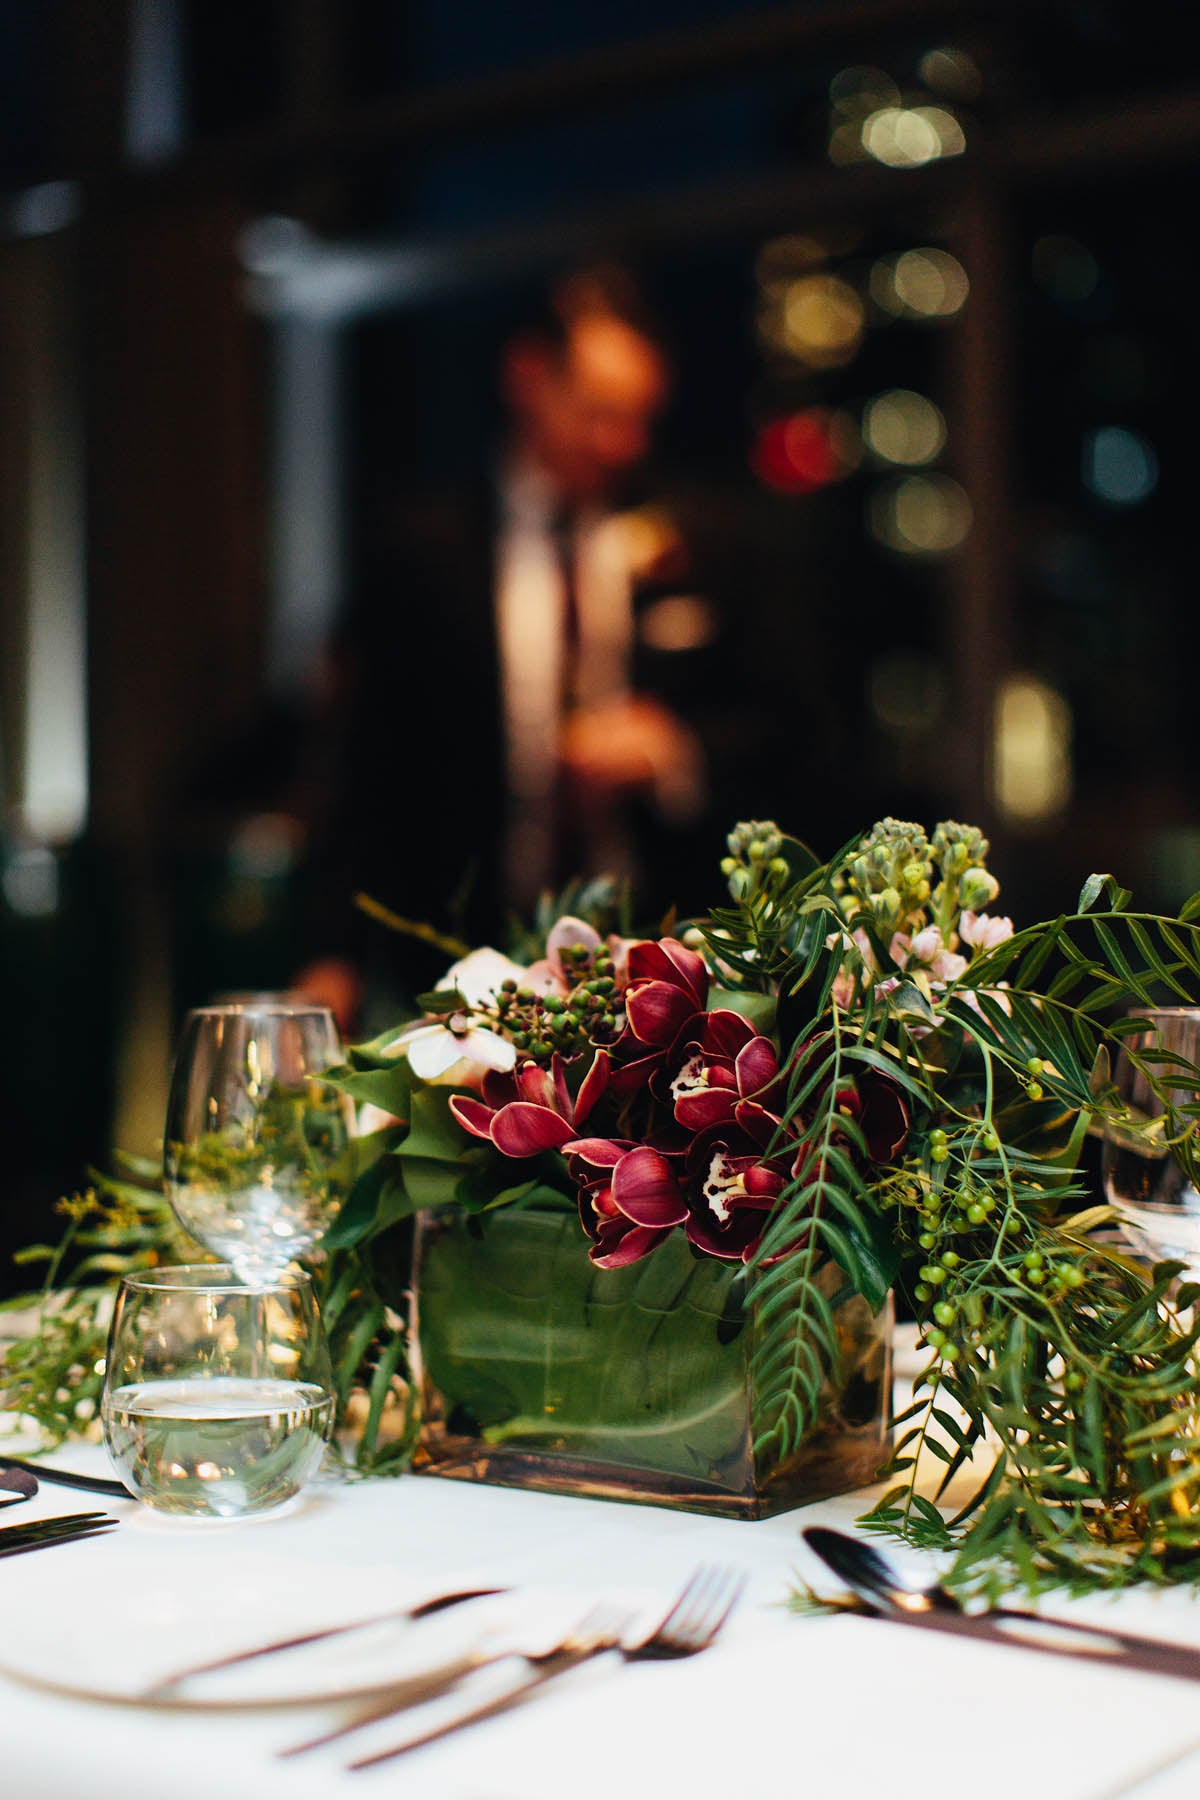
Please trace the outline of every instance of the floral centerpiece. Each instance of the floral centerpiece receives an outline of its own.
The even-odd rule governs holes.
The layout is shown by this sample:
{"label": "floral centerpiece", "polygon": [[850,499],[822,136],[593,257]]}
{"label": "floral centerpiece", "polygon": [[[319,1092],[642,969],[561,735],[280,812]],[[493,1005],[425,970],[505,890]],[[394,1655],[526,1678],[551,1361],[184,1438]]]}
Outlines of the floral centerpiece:
{"label": "floral centerpiece", "polygon": [[[513,957],[465,947],[411,1019],[352,1051],[336,1080],[375,1120],[358,1142],[359,1178],[324,1247],[325,1306],[346,1390],[359,1389],[360,1462],[459,1459],[458,1472],[485,1474],[501,1449],[528,1460],[555,1442],[578,1462],[582,1441],[601,1462],[651,1440],[644,1462],[693,1502],[726,1479],[726,1447],[740,1443],[744,1475],[759,1497],[782,1470],[784,1497],[828,1490],[830,1473],[867,1480],[883,1446],[878,1410],[889,1289],[915,1313],[928,1362],[890,1460],[894,1483],[869,1515],[876,1526],[958,1552],[952,1580],[1097,1583],[1200,1577],[1200,1394],[1190,1309],[1200,1293],[1173,1263],[1148,1270],[1123,1250],[1079,1169],[1086,1139],[1109,1118],[1138,1133],[1111,1082],[1111,1056],[1133,1030],[1129,1012],[1167,996],[1190,1003],[1200,988],[1199,903],[1172,920],[1137,912],[1112,877],[1090,876],[1072,913],[1022,929],[996,912],[998,889],[979,830],[947,821],[933,831],[887,818],[826,863],[768,823],[739,824],[727,842],[728,905],[645,938],[620,929],[612,886],[596,882],[543,909],[535,944]],[[396,1382],[427,1403],[424,1430],[382,1450],[379,1419]],[[414,1220],[418,1329],[410,1343],[402,1324]],[[696,1358],[694,1320],[708,1345],[737,1345],[738,1366]],[[1159,1094],[1200,1072],[1163,1069],[1148,1057],[1145,1077]],[[926,1450],[943,1466],[935,1492],[917,1491],[914,1467]]]}

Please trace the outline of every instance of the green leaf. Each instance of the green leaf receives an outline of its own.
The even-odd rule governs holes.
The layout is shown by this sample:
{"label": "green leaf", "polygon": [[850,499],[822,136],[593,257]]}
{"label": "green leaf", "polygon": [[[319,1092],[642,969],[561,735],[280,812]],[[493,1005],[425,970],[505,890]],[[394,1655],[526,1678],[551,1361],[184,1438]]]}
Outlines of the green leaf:
{"label": "green leaf", "polygon": [[350,1098],[356,1105],[371,1104],[400,1119],[407,1117],[414,1078],[407,1057],[398,1057],[382,1067],[368,1070],[346,1071],[327,1077],[329,1084]]}
{"label": "green leaf", "polygon": [[411,1102],[409,1110],[410,1126],[404,1141],[397,1148],[396,1154],[404,1158],[458,1164],[462,1162],[472,1143],[449,1111],[449,1100],[453,1090],[424,1084],[414,1078]]}
{"label": "green leaf", "polygon": [[409,1192],[402,1166],[394,1155],[379,1157],[354,1185],[339,1215],[322,1239],[321,1248],[327,1251],[350,1249],[404,1217],[416,1211],[419,1204]]}
{"label": "green leaf", "polygon": [[777,1008],[775,996],[748,989],[713,988],[709,1000],[710,1009],[725,1009],[734,1012],[747,1019],[761,1035],[768,1035],[774,1030]]}
{"label": "green leaf", "polygon": [[435,990],[416,996],[414,1004],[421,1013],[440,1017],[459,1012],[469,1012],[470,1004],[457,988],[436,988]]}
{"label": "green leaf", "polygon": [[852,1252],[853,1266],[845,1270],[874,1312],[881,1309],[896,1277],[900,1262],[899,1250],[889,1226],[873,1208],[865,1208],[860,1216],[867,1226],[865,1233],[857,1223],[847,1228],[846,1239]]}
{"label": "green leaf", "polygon": [[1086,880],[1081,890],[1076,909],[1079,914],[1088,912],[1104,891],[1106,885],[1112,878],[1107,874],[1093,873]]}
{"label": "green leaf", "polygon": [[937,1016],[928,997],[916,982],[907,979],[902,981],[889,997],[888,1006],[896,1013],[914,1017],[933,1028],[937,1023]]}

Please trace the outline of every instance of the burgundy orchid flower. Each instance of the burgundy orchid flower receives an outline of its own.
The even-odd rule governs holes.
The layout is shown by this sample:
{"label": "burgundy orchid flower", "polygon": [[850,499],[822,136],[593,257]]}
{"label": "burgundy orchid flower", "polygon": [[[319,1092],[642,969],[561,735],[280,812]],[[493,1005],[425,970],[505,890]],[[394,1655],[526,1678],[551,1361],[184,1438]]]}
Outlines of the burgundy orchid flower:
{"label": "burgundy orchid flower", "polygon": [[549,1149],[560,1149],[575,1136],[609,1085],[610,1067],[607,1051],[597,1051],[577,1091],[573,1096],[567,1078],[569,1060],[555,1053],[548,1072],[530,1060],[509,1074],[489,1070],[483,1079],[481,1100],[460,1094],[452,1096],[448,1105],[461,1126],[473,1135],[491,1141],[503,1154],[515,1158],[529,1157]]}
{"label": "burgundy orchid flower", "polygon": [[738,1102],[753,1097],[773,1110],[781,1108],[783,1097],[777,1052],[769,1039],[758,1034],[745,1018],[730,1010],[719,1009],[696,1017],[685,1025],[650,1083],[656,1098],[671,1106],[674,1121],[691,1134],[732,1120]]}
{"label": "burgundy orchid flower", "polygon": [[613,1048],[618,1064],[611,1074],[615,1092],[628,1093],[640,1088],[661,1065],[684,1028],[706,1008],[710,974],[702,958],[673,937],[637,942],[629,947],[627,962],[627,984],[624,999],[626,1026]]}
{"label": "burgundy orchid flower", "polygon": [[[834,1098],[834,1113],[851,1121],[858,1129],[868,1162],[879,1164],[890,1163],[901,1150],[908,1135],[909,1115],[900,1086],[879,1071],[861,1067],[844,1075]],[[821,1048],[823,1040],[810,1040],[797,1051],[793,1069],[801,1075],[808,1059]],[[822,1084],[804,1106],[805,1128],[816,1112],[828,1084]],[[856,1138],[854,1155],[862,1156]]]}
{"label": "burgundy orchid flower", "polygon": [[[799,1120],[784,1123],[761,1099],[735,1099],[725,1118],[700,1129],[685,1154],[683,1181],[689,1212],[686,1228],[688,1238],[700,1251],[729,1260],[750,1260],[758,1250],[770,1214],[789,1180],[818,1181],[823,1168],[822,1149]],[[882,1164],[892,1161],[902,1147],[908,1132],[908,1115],[899,1086],[872,1070],[863,1070],[836,1091],[836,1114],[857,1124],[869,1161]],[[852,1149],[846,1133],[835,1125],[833,1139],[853,1156],[861,1154],[856,1142]],[[782,1085],[771,1081],[762,1092],[777,1099]],[[801,1247],[805,1237],[802,1231],[779,1255]]]}
{"label": "burgundy orchid flower", "polygon": [[574,1140],[563,1146],[572,1176],[578,1184],[580,1219],[592,1243],[590,1258],[600,1268],[626,1267],[652,1252],[689,1214],[671,1159],[648,1145],[619,1140],[588,1138]]}
{"label": "burgundy orchid flower", "polygon": [[683,1161],[684,1190],[689,1209],[685,1232],[690,1242],[703,1252],[727,1260],[748,1261],[756,1251],[771,1212],[790,1176],[797,1145],[789,1132],[780,1143],[781,1119],[756,1102],[739,1101],[726,1118],[700,1131],[689,1146]]}

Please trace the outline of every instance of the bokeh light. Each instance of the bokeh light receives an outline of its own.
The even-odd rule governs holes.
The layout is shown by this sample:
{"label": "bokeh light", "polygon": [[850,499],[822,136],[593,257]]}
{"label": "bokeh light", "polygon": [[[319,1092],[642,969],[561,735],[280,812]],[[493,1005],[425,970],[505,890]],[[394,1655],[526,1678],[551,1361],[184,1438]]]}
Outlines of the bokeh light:
{"label": "bokeh light", "polygon": [[796,275],[821,266],[828,260],[828,246],[823,240],[808,234],[789,233],[767,240],[757,253],[755,264],[756,279],[761,286],[768,289],[789,283]]}
{"label": "bokeh light", "polygon": [[752,464],[759,479],[779,492],[798,494],[811,492],[839,480],[857,466],[861,448],[855,423],[845,411],[813,406],[769,421],[759,431],[752,454]]}
{"label": "bokeh light", "polygon": [[1082,472],[1085,485],[1096,498],[1115,507],[1129,507],[1139,505],[1152,494],[1158,483],[1159,469],[1158,457],[1152,445],[1142,434],[1124,427],[1106,426],[1087,434],[1083,444]]}
{"label": "bokeh light", "polygon": [[836,165],[863,161],[867,155],[863,143],[863,121],[870,115],[882,109],[900,104],[901,92],[893,78],[881,69],[862,64],[842,69],[831,81],[829,90],[831,115],[828,155]]}
{"label": "bokeh light", "polygon": [[855,357],[865,331],[865,308],[861,296],[848,282],[826,270],[801,275],[785,284],[774,284],[764,293],[760,316],[760,331],[769,346],[815,369],[841,368]]}
{"label": "bokeh light", "polygon": [[868,505],[868,526],[875,538],[891,550],[906,556],[935,557],[955,551],[967,537],[973,521],[969,497],[959,483],[944,475],[912,475],[885,482],[872,493]]}
{"label": "bokeh light", "polygon": [[920,167],[938,159],[962,154],[966,147],[965,135],[955,115],[946,108],[931,106],[904,107],[888,106],[868,115],[861,127],[862,144],[869,156],[890,167],[903,168]]}
{"label": "bokeh light", "polygon": [[911,390],[896,388],[877,395],[866,404],[863,414],[862,434],[865,445],[881,460],[899,465],[920,466],[933,462],[944,448],[947,435],[945,421],[940,409],[927,397]]}
{"label": "bokeh light", "polygon": [[1066,807],[1072,792],[1072,717],[1069,705],[1058,691],[1030,675],[1011,676],[1000,688],[996,704],[993,781],[998,811],[1014,826],[1034,827],[1050,821]]}
{"label": "bokeh light", "polygon": [[884,107],[900,105],[901,91],[894,79],[885,71],[870,65],[853,65],[838,72],[831,80],[829,90],[831,106],[835,112],[851,117],[863,118]]}
{"label": "bokeh light", "polygon": [[928,89],[955,100],[968,101],[978,98],[983,86],[980,69],[970,54],[960,47],[947,45],[934,48],[922,55],[918,65],[918,74],[921,81]]}
{"label": "bokeh light", "polygon": [[703,596],[687,594],[665,596],[654,601],[641,612],[638,623],[638,635],[645,646],[660,652],[678,652],[703,648],[715,641],[720,626],[715,605]]}
{"label": "bokeh light", "polygon": [[896,317],[929,321],[947,320],[956,316],[969,296],[969,281],[962,264],[948,252],[934,247],[918,247],[876,261],[870,270],[869,289],[872,300],[884,311]]}

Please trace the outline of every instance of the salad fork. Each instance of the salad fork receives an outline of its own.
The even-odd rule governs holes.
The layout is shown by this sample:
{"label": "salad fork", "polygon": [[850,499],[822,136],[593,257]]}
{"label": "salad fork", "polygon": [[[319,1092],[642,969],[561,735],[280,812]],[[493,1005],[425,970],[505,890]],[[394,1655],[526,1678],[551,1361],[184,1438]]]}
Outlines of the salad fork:
{"label": "salad fork", "polygon": [[[725,1567],[700,1565],[662,1620],[646,1637],[628,1646],[622,1641],[630,1620],[611,1607],[597,1606],[561,1643],[548,1651],[525,1657],[533,1669],[528,1677],[503,1693],[392,1747],[360,1757],[346,1765],[351,1771],[371,1767],[499,1714],[549,1680],[608,1650],[618,1651],[625,1661],[678,1659],[698,1654],[713,1643],[740,1598],[747,1578]],[[436,1688],[419,1696],[428,1699],[445,1691],[449,1684],[444,1678]],[[472,1669],[500,1658],[488,1657],[469,1664]],[[355,1724],[368,1723],[383,1715],[376,1713],[372,1718]],[[403,1707],[417,1703],[407,1696]]]}

